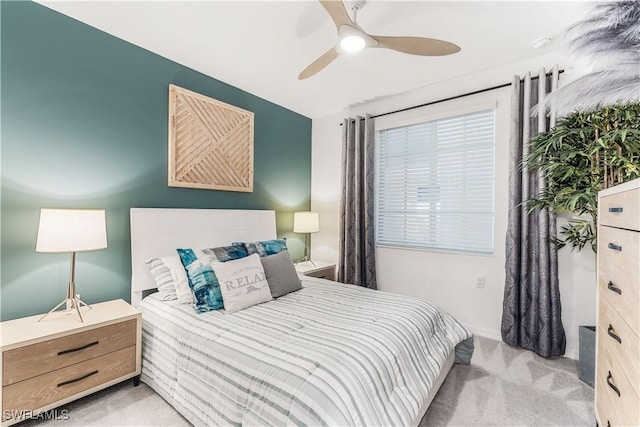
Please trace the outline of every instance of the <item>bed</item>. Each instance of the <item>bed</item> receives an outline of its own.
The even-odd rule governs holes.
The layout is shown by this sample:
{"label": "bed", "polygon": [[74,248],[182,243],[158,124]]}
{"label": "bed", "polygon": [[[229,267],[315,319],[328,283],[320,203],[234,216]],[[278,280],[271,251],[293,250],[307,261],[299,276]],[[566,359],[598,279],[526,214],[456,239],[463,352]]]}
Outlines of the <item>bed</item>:
{"label": "bed", "polygon": [[274,211],[162,209],[131,209],[132,268],[132,302],[143,313],[142,379],[194,425],[417,425],[451,367],[458,349],[472,340],[469,331],[446,313],[421,300],[310,277],[301,276],[303,288],[274,300],[230,314],[222,310],[198,313],[188,304],[161,300],[153,293],[143,299],[143,295],[156,287],[144,262],[149,258],[170,255],[179,247],[210,247],[227,245],[234,241],[258,241],[276,238]]}

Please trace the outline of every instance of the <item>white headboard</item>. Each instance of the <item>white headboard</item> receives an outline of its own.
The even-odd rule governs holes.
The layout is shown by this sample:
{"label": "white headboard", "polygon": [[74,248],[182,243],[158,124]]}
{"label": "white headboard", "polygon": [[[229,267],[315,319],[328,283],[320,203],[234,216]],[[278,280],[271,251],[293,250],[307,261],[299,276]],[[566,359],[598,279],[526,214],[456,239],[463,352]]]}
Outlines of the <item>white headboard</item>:
{"label": "white headboard", "polygon": [[276,230],[275,211],[269,210],[184,209],[131,208],[130,212],[131,232],[132,279],[131,288],[131,302],[136,307],[142,299],[143,291],[157,288],[145,263],[149,258],[176,255],[176,248],[206,248],[229,245],[235,241],[249,241],[266,240],[276,238]]}

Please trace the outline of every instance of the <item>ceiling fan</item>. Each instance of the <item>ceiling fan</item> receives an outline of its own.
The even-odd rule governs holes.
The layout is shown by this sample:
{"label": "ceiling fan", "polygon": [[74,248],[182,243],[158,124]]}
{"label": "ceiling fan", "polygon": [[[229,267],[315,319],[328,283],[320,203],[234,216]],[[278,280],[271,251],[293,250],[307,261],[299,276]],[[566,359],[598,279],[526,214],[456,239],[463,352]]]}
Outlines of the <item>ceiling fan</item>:
{"label": "ceiling fan", "polygon": [[347,12],[343,1],[327,0],[319,0],[334,22],[338,33],[337,44],[313,62],[299,74],[298,79],[302,80],[311,77],[326,67],[342,53],[351,52],[356,52],[365,48],[384,48],[415,55],[428,56],[442,56],[460,52],[460,47],[452,43],[435,39],[419,37],[384,36],[370,35],[356,23],[357,11],[365,4],[364,0],[353,2],[354,19],[352,20]]}

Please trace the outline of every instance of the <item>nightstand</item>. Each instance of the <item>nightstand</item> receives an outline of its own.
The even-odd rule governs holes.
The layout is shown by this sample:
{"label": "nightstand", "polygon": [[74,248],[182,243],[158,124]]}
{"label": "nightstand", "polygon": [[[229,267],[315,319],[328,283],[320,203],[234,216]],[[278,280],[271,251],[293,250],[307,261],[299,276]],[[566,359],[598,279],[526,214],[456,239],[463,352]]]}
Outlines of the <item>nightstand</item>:
{"label": "nightstand", "polygon": [[329,280],[334,280],[335,274],[335,270],[336,266],[335,264],[318,261],[313,261],[314,265],[310,261],[297,263],[295,266],[297,272],[306,276],[321,278]]}
{"label": "nightstand", "polygon": [[82,308],[84,323],[80,322],[76,314],[59,311],[51,314],[40,322],[41,315],[1,322],[2,355],[2,425],[10,425],[117,383],[139,375],[141,366],[141,313],[122,299],[91,305],[91,309]]}

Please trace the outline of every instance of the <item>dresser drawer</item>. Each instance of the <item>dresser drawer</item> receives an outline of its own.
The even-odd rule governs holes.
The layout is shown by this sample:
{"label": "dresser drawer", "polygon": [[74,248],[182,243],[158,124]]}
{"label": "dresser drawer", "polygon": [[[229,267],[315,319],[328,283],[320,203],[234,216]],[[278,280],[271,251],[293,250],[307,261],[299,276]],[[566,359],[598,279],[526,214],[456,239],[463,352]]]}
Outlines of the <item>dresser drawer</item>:
{"label": "dresser drawer", "polygon": [[3,386],[19,382],[39,375],[94,358],[101,355],[136,345],[136,318],[126,321],[30,345],[7,351],[3,353]]}
{"label": "dresser drawer", "polygon": [[613,307],[630,326],[636,334],[640,334],[640,316],[639,312],[640,306],[640,233],[631,231],[602,226],[598,230],[599,234],[598,241],[598,286],[601,293],[610,302]]}
{"label": "dresser drawer", "polygon": [[[618,419],[611,423],[612,426],[640,426],[640,399],[634,389],[626,375],[624,374],[620,365],[615,356],[611,354],[611,346],[603,344],[604,335],[599,331],[598,340],[598,349],[596,375],[596,393],[598,397],[598,407],[605,405],[608,400],[613,410],[608,412],[610,416],[616,416]],[[618,391],[614,390],[614,386]]]}
{"label": "dresser drawer", "polygon": [[136,347],[132,346],[51,372],[10,385],[3,388],[3,419],[13,411],[26,410],[34,410],[81,392],[132,373],[136,372]]}
{"label": "dresser drawer", "polygon": [[596,378],[596,397],[595,402],[598,426],[605,427],[612,427],[623,426],[619,416],[615,412],[613,403],[607,394],[604,387],[607,387],[606,383]]}
{"label": "dresser drawer", "polygon": [[640,192],[636,188],[631,190],[625,191],[601,197],[599,200],[598,213],[599,223],[603,225],[613,226],[633,230],[640,230]]}
{"label": "dresser drawer", "polygon": [[628,427],[621,421],[621,417],[617,414],[615,405],[608,394],[606,389],[608,386],[605,381],[601,381],[598,377],[595,384],[596,390],[596,400],[595,405],[598,418],[597,420],[598,426],[605,427]]}
{"label": "dresser drawer", "polygon": [[606,351],[610,355],[619,363],[624,373],[627,377],[636,394],[640,395],[640,342],[637,335],[633,332],[629,326],[605,299],[600,298],[598,313],[598,345],[607,347]]}

